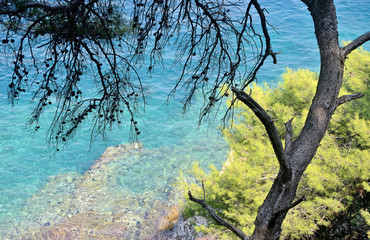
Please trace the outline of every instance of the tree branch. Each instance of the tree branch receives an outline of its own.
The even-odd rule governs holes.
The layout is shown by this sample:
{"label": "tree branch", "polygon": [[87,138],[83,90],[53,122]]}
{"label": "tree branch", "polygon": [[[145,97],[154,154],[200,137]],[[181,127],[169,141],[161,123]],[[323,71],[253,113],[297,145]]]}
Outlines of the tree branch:
{"label": "tree branch", "polygon": [[341,48],[342,50],[342,54],[343,58],[344,58],[354,50],[366,42],[370,40],[370,31],[360,36],[347,45]]}
{"label": "tree branch", "polygon": [[302,202],[306,200],[306,196],[304,196],[302,197],[287,207],[280,210],[275,213],[274,214],[269,223],[269,225],[271,225],[272,226],[280,215],[283,213],[287,212],[288,211],[292,208],[293,208]]}
{"label": "tree branch", "polygon": [[239,237],[243,240],[248,240],[250,237],[245,234],[245,233],[235,226],[222,218],[218,215],[216,214],[215,210],[208,205],[205,201],[205,191],[204,184],[202,181],[203,195],[203,199],[198,199],[193,197],[190,190],[189,191],[188,193],[189,199],[190,200],[201,205],[204,209],[206,209],[214,220],[219,224],[229,229]]}
{"label": "tree branch", "polygon": [[348,95],[344,95],[338,98],[337,101],[337,107],[344,103],[363,97],[366,94],[360,93],[354,93],[356,94]]}
{"label": "tree branch", "polygon": [[287,122],[285,124],[286,131],[285,142],[285,152],[288,152],[290,150],[292,137],[292,127],[291,122],[292,122],[294,118],[292,118]]}
{"label": "tree branch", "polygon": [[46,4],[33,2],[35,3],[30,2],[32,3],[27,3],[18,8],[14,10],[8,9],[0,10],[0,15],[16,15],[25,11],[28,9],[33,9],[40,8],[50,12],[62,11],[66,11],[70,9],[71,7],[67,5],[58,5],[54,6]]}
{"label": "tree branch", "polygon": [[312,2],[312,0],[300,0],[309,7],[311,6]]}
{"label": "tree branch", "polygon": [[286,158],[285,152],[283,148],[281,140],[276,128],[271,118],[261,106],[250,96],[244,92],[232,86],[232,90],[236,95],[236,97],[250,108],[259,119],[264,126],[267,132],[272,145],[276,156],[283,171],[284,172],[289,173],[290,168],[289,163]]}
{"label": "tree branch", "polygon": [[274,53],[272,50],[271,44],[271,40],[270,36],[268,32],[267,25],[266,26],[267,21],[263,10],[259,4],[257,0],[251,0],[252,1],[250,3],[254,6],[257,11],[257,12],[260,17],[260,21],[262,29],[265,39],[266,49],[265,47],[265,52],[259,61],[260,61],[248,77],[248,81],[243,85],[242,89],[244,90],[249,84],[255,80],[258,71],[262,66],[263,65],[266,58],[270,55],[271,55],[273,59],[273,63],[276,64],[277,60],[276,55],[280,53]]}

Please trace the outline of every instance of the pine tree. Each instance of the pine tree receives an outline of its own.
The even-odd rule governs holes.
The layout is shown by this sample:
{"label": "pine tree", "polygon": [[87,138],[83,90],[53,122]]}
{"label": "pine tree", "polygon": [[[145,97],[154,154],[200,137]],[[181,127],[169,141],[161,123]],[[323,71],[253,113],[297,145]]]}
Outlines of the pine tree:
{"label": "pine tree", "polygon": [[[370,220],[369,215],[366,209],[369,205],[368,199],[370,172],[370,122],[369,105],[370,53],[361,49],[353,52],[347,61],[344,82],[341,95],[353,92],[365,92],[364,98],[340,106],[335,113],[324,138],[312,162],[307,169],[298,188],[297,197],[305,196],[306,200],[299,205],[289,211],[282,228],[282,238],[289,239],[309,238],[320,227],[329,226],[333,218],[342,213],[353,203],[355,198],[359,198],[366,202],[357,213],[355,222],[352,231],[362,231],[360,236],[366,237],[366,221]],[[223,133],[228,142],[231,149],[228,160],[220,171],[213,167],[211,174],[207,174],[196,164],[192,172],[199,180],[203,180],[207,194],[207,202],[225,218],[247,234],[252,234],[254,229],[254,223],[259,207],[265,198],[278,172],[278,164],[264,128],[255,115],[243,104],[238,104],[235,123],[231,129],[225,129]],[[266,109],[278,126],[284,126],[290,116],[294,116],[295,129],[300,129],[303,125],[316,88],[318,74],[304,69],[294,70],[289,69],[282,75],[283,83],[274,89],[254,85],[251,92],[254,99]],[[232,233],[217,225],[212,224],[208,227],[203,226],[198,229],[208,233],[218,232],[222,240],[236,238]],[[184,212],[188,216],[196,214],[207,215],[201,206],[188,201]],[[197,184],[187,184],[183,182],[182,187],[197,194],[202,194],[202,190]],[[285,129],[278,129],[283,141]],[[347,232],[348,236],[354,232]],[[293,131],[293,136],[298,133]]]}

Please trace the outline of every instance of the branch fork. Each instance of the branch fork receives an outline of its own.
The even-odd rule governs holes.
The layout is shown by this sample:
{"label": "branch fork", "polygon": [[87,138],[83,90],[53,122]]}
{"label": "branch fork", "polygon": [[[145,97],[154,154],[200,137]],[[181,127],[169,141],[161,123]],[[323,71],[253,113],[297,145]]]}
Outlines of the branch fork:
{"label": "branch fork", "polygon": [[278,211],[274,213],[274,214],[269,223],[270,227],[271,226],[275,224],[275,222],[280,215],[287,212],[291,209],[293,208],[302,202],[306,200],[306,196],[304,196],[294,202],[290,205],[289,206]]}
{"label": "branch fork", "polygon": [[276,64],[277,64],[277,60],[276,55],[280,54],[282,51],[280,51],[276,53],[271,50],[270,51],[269,55],[270,54],[271,55],[273,59],[273,63]]}
{"label": "branch fork", "polygon": [[190,200],[201,205],[204,209],[206,209],[213,219],[219,224],[229,229],[230,230],[239,237],[244,240],[246,240],[250,239],[250,237],[246,235],[243,231],[238,228],[224,219],[218,215],[217,215],[215,210],[207,204],[206,205],[205,197],[206,193],[205,192],[204,182],[202,180],[203,198],[204,199],[198,199],[194,197],[189,189],[188,194],[189,200]]}

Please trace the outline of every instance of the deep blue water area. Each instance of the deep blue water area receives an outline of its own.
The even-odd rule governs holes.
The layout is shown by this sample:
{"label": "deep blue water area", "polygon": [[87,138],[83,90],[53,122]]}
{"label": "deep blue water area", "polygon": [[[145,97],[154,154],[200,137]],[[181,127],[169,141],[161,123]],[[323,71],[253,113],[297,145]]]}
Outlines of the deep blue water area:
{"label": "deep blue water area", "polygon": [[[46,114],[42,124],[42,128],[36,133],[26,127],[26,122],[32,106],[30,99],[22,98],[14,107],[10,105],[7,99],[7,87],[12,74],[6,58],[0,54],[0,193],[0,232],[7,227],[8,219],[13,219],[10,224],[21,220],[27,199],[45,185],[51,177],[59,174],[73,172],[82,173],[88,169],[107,147],[129,142],[128,131],[127,127],[115,128],[107,134],[105,138],[99,138],[90,145],[90,134],[87,127],[80,129],[79,133],[70,141],[68,145],[55,154],[49,152],[46,138],[47,124],[53,116],[51,112]],[[219,168],[226,159],[228,152],[227,143],[222,139],[219,128],[220,122],[216,119],[212,125],[204,124],[198,128],[198,122],[199,112],[202,102],[195,102],[188,112],[182,115],[182,104],[176,99],[166,104],[167,97],[179,75],[178,69],[174,68],[156,69],[153,75],[148,75],[143,71],[144,84],[148,86],[151,94],[148,98],[144,116],[139,123],[141,132],[140,139],[146,149],[165,149],[161,152],[175,152],[177,156],[169,160],[165,158],[161,154],[149,157],[130,168],[124,177],[120,178],[121,183],[131,187],[132,193],[144,193],[158,187],[154,179],[176,179],[180,170],[185,171],[190,168],[193,162],[198,161],[204,167],[213,164]],[[275,87],[281,79],[280,75],[288,68],[307,68],[314,71],[319,71],[319,56],[311,17],[304,4],[299,1],[288,0],[284,1],[261,0],[260,4],[269,11],[267,17],[270,24],[275,27],[276,31],[270,30],[274,52],[282,51],[278,56],[278,64],[274,65],[270,58],[258,73],[258,83],[267,82],[271,87]],[[340,41],[349,41],[370,30],[370,0],[341,0],[336,2],[340,37]],[[174,57],[175,51],[168,49],[164,57],[164,66],[172,66],[171,61]],[[363,48],[370,51],[370,44],[366,43]],[[169,172],[168,168],[173,165],[177,166]],[[172,184],[170,180],[162,184]]]}

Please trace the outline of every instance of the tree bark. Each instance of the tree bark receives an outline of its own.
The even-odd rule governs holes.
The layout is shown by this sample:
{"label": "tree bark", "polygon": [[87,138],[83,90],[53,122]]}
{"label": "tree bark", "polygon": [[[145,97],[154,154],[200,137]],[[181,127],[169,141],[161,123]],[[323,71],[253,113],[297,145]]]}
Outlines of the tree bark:
{"label": "tree bark", "polygon": [[337,21],[335,8],[333,0],[313,0],[311,1],[304,1],[308,7],[313,19],[317,41],[319,47],[321,60],[321,66],[318,84],[315,95],[303,128],[297,139],[289,144],[289,149],[285,149],[286,158],[292,174],[290,178],[285,178],[283,169],[280,165],[280,170],[264,202],[258,212],[255,222],[255,230],[251,239],[279,239],[281,232],[281,227],[288,210],[297,204],[293,203],[300,180],[305,170],[310,163],[316,152],[324,135],[331,118],[338,104],[338,95],[343,80],[344,60],[341,48],[338,43]]}
{"label": "tree bark", "polygon": [[286,138],[285,149],[283,149],[280,139],[273,122],[264,109],[247,94],[243,91],[234,87],[232,89],[237,99],[241,101],[249,107],[259,119],[264,126],[268,134],[280,166],[278,174],[265,200],[259,209],[255,222],[255,229],[253,233],[250,237],[239,234],[238,236],[243,239],[279,239],[282,229],[282,224],[289,210],[304,200],[305,196],[295,201],[297,189],[302,176],[307,167],[311,162],[324,136],[329,123],[336,108],[341,104],[364,96],[360,93],[338,97],[339,92],[343,81],[344,63],[347,55],[352,51],[370,39],[370,32],[363,34],[345,47],[341,48],[338,42],[337,20],[335,7],[333,0],[302,0],[307,6],[311,14],[314,24],[316,37],[320,53],[320,57],[321,65],[317,89],[308,113],[305,124],[296,140],[292,139],[292,119],[286,123]]}

